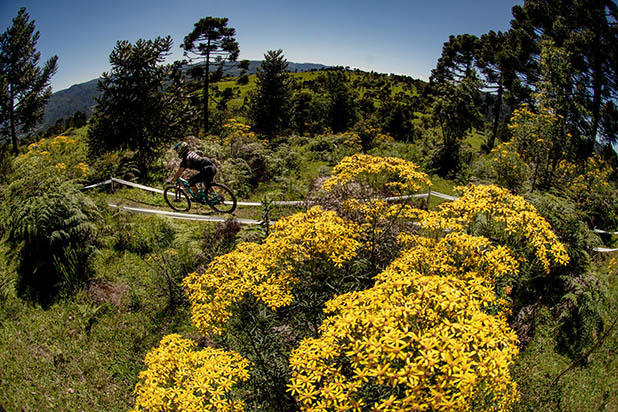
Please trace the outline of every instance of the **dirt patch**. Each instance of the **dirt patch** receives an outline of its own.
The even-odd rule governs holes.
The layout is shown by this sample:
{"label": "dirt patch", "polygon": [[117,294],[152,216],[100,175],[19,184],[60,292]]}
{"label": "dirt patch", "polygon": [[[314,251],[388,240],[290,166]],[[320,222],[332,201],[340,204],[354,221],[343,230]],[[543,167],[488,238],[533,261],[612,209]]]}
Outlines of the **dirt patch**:
{"label": "dirt patch", "polygon": [[88,286],[88,295],[91,300],[98,304],[109,303],[120,309],[126,302],[126,298],[128,293],[128,287],[125,283],[114,284],[102,279],[93,279]]}

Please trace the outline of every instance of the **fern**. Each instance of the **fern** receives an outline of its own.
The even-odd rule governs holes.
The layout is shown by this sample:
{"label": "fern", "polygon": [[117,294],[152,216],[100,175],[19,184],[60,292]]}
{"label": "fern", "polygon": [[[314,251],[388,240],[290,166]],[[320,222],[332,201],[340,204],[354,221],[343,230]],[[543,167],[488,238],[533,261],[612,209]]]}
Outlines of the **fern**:
{"label": "fern", "polygon": [[75,291],[78,282],[87,276],[88,260],[97,231],[96,223],[101,217],[99,210],[92,200],[79,191],[72,182],[60,180],[51,168],[42,167],[36,159],[31,162],[23,164],[16,171],[16,177],[6,189],[1,212],[7,231],[5,239],[10,251],[7,256],[18,270],[18,291],[44,301],[52,299],[63,287]]}

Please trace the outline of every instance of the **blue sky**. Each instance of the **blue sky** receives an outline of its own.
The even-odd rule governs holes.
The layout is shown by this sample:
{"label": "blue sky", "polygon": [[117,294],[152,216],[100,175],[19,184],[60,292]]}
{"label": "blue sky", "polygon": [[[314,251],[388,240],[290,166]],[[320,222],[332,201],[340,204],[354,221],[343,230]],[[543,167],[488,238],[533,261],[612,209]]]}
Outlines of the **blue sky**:
{"label": "blue sky", "polygon": [[182,58],[181,44],[185,35],[191,31],[195,22],[205,16],[228,17],[230,26],[236,29],[241,59],[261,60],[267,50],[282,49],[288,61],[357,67],[363,70],[407,75],[427,80],[449,35],[467,33],[479,35],[491,30],[509,30],[512,5],[523,4],[523,0],[489,0],[381,1],[315,0],[306,2],[284,1],[152,0],[148,1],[106,0],[94,2],[73,0],[0,0],[0,30],[4,33],[21,6],[26,8],[41,35],[37,48],[43,61],[54,55],[59,57],[59,70],[51,80],[54,92],[96,78],[110,67],[108,57],[118,40],[153,39],[158,36],[170,35],[174,41],[173,54],[168,61]]}

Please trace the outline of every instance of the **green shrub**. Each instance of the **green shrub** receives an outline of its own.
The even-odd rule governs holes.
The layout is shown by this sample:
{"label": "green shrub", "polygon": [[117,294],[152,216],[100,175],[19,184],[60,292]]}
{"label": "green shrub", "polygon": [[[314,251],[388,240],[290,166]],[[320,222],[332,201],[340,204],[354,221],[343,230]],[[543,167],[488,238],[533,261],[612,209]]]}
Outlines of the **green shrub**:
{"label": "green shrub", "polygon": [[170,247],[175,235],[173,229],[167,221],[158,217],[152,216],[135,216],[124,213],[118,213],[113,216],[110,230],[113,235],[113,247],[117,250],[121,251],[125,250],[131,252],[141,255],[145,255],[151,253]]}
{"label": "green shrub", "polygon": [[12,157],[8,149],[8,145],[3,145],[5,146],[0,147],[0,184],[8,182],[8,177],[12,170]]}
{"label": "green shrub", "polygon": [[221,179],[227,185],[236,193],[237,197],[242,198],[248,195],[251,189],[251,185],[250,183],[252,174],[252,170],[245,160],[241,159],[228,159],[223,162],[222,168],[224,172]]}
{"label": "green shrub", "polygon": [[553,230],[564,245],[570,257],[570,264],[564,267],[554,269],[554,276],[542,282],[537,282],[537,292],[547,305],[555,305],[560,321],[559,328],[560,332],[557,336],[557,343],[561,351],[572,357],[577,357],[590,345],[601,332],[603,327],[600,312],[601,302],[605,299],[603,290],[593,269],[592,261],[589,253],[594,247],[599,245],[599,238],[591,232],[585,222],[584,214],[578,210],[573,201],[551,194],[538,192],[528,196],[538,211],[551,225]]}
{"label": "green shrub", "polygon": [[91,199],[77,189],[71,181],[63,180],[66,176],[48,163],[47,155],[23,155],[17,159],[12,183],[7,187],[2,208],[2,213],[7,230],[6,241],[10,250],[9,258],[15,265],[18,276],[17,287],[20,294],[48,303],[62,291],[69,293],[77,288],[90,274],[89,258],[95,247],[97,230],[96,222],[100,217],[99,209]]}
{"label": "green shrub", "polygon": [[132,152],[107,152],[92,160],[92,166],[87,177],[88,182],[93,183],[101,182],[113,177],[131,181],[137,178],[141,173]]}

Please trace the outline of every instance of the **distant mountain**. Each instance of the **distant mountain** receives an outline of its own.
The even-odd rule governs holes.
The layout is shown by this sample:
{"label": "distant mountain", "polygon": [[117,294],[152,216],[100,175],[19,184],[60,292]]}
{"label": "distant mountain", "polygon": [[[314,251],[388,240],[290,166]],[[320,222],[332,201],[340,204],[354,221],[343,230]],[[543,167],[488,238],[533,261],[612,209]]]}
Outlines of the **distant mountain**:
{"label": "distant mountain", "polygon": [[53,93],[48,102],[45,111],[42,123],[40,127],[44,130],[55,124],[58,119],[72,117],[76,111],[82,111],[88,118],[93,112],[95,103],[94,98],[101,93],[97,90],[97,85],[98,79],[94,79],[84,83],[74,85],[69,88]]}
{"label": "distant mountain", "polygon": [[[100,95],[97,86],[98,79],[94,79],[87,82],[74,85],[69,88],[53,93],[47,105],[41,126],[41,130],[45,130],[56,123],[58,119],[72,117],[76,111],[80,111],[86,114],[87,119],[93,113],[95,102],[94,98]],[[329,67],[321,64],[307,63],[298,63],[288,62],[288,69],[291,73],[325,69]],[[261,65],[261,61],[250,61],[248,74],[256,74],[257,68]],[[240,70],[231,70],[228,74],[235,76],[240,74]]]}

